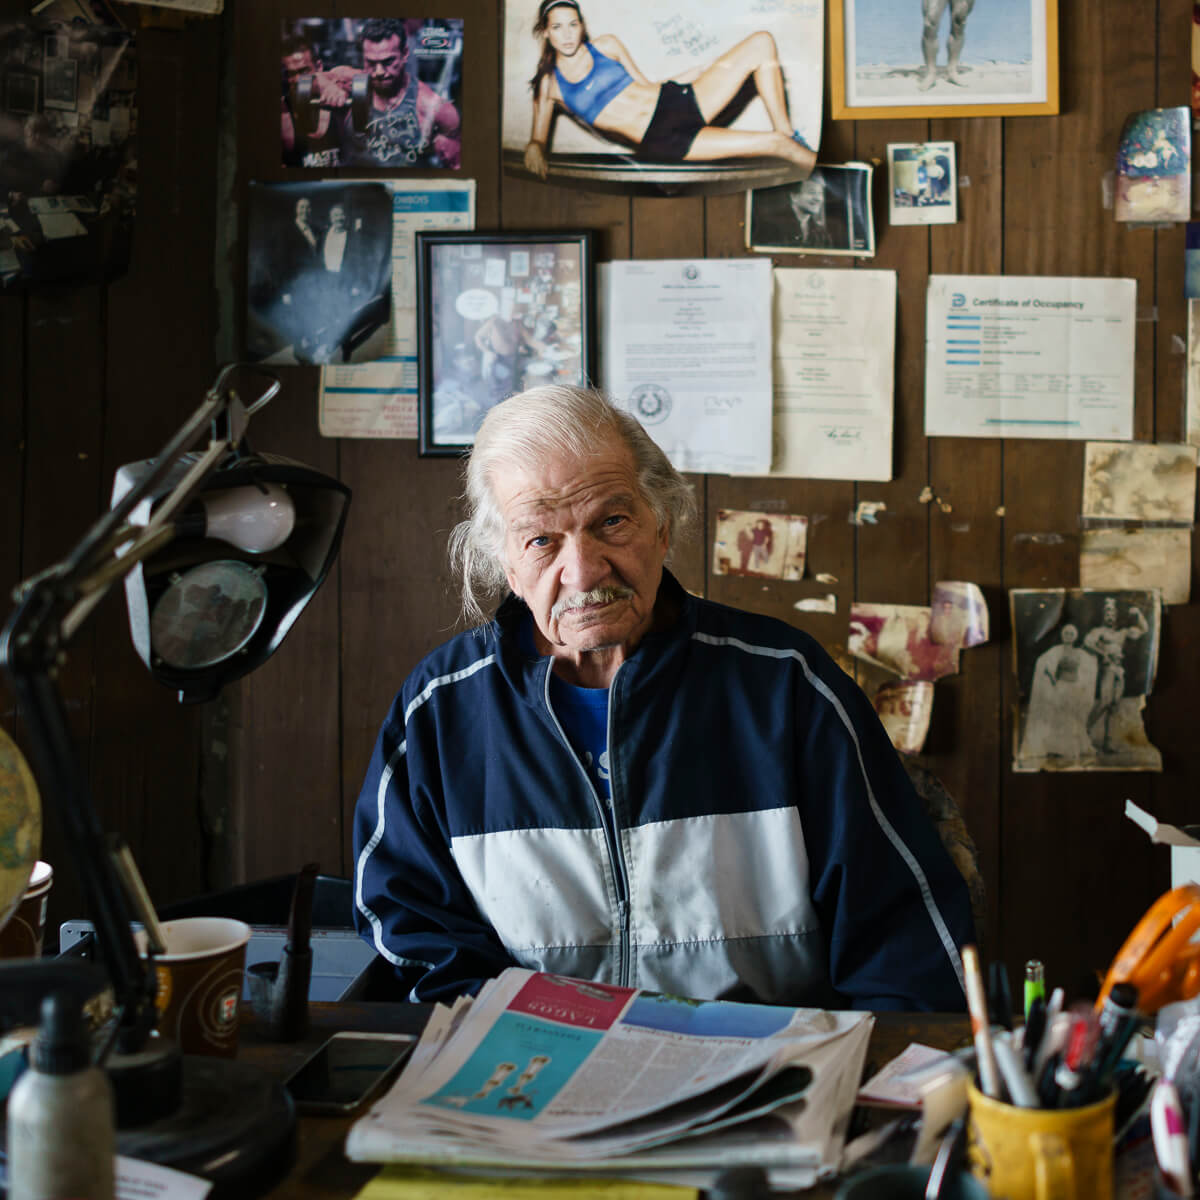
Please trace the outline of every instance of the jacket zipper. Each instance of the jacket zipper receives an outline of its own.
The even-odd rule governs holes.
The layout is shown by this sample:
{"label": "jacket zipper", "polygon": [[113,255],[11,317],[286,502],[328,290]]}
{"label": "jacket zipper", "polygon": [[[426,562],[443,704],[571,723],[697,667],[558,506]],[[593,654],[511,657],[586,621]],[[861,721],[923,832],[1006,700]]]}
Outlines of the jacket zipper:
{"label": "jacket zipper", "polygon": [[619,930],[618,986],[631,987],[629,883],[616,817],[615,780],[612,772],[613,690],[616,680],[615,674],[608,690],[608,711],[606,735],[607,750],[610,758],[610,788],[614,794],[608,806],[604,804],[592,780],[562,727],[551,703],[549,691],[550,675],[554,666],[551,662],[546,674],[543,690],[544,701],[560,738],[576,764],[589,790],[604,833],[617,892],[617,911]]}

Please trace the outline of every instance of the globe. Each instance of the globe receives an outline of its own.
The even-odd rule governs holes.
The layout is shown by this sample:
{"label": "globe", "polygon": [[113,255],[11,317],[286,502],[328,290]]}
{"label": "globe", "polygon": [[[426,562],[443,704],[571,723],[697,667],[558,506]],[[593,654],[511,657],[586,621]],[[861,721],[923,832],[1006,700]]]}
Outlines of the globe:
{"label": "globe", "polygon": [[41,807],[39,793],[32,773],[22,753],[6,732],[0,727],[0,929],[4,926],[21,900],[38,859],[41,843]]}

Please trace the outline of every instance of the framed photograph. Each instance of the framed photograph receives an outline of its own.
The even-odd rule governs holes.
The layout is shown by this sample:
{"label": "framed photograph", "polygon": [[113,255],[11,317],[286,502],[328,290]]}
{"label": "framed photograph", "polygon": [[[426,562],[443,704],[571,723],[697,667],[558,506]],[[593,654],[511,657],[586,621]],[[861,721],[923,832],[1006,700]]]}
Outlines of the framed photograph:
{"label": "framed photograph", "polygon": [[869,257],[876,253],[871,198],[872,166],[866,163],[816,167],[809,178],[799,183],[752,190],[747,193],[746,231],[749,248],[758,252]]}
{"label": "framed photograph", "polygon": [[829,0],[832,114],[835,119],[874,119],[916,117],[1056,114],[1059,110],[1057,0],[1002,0],[976,5],[975,0],[921,0],[921,4],[898,5],[892,0]]}
{"label": "framed photograph", "polygon": [[889,192],[889,224],[894,225],[925,225],[957,222],[957,183],[954,142],[929,142],[925,143],[890,143],[887,148]]}
{"label": "framed photograph", "polygon": [[510,396],[534,386],[553,383],[589,385],[594,373],[593,237],[590,230],[546,233],[417,232],[419,451],[424,456],[459,454],[469,448],[487,410]]}
{"label": "framed photograph", "polygon": [[43,69],[44,93],[44,108],[75,111],[77,106],[77,61],[71,57],[60,56],[46,58]]}

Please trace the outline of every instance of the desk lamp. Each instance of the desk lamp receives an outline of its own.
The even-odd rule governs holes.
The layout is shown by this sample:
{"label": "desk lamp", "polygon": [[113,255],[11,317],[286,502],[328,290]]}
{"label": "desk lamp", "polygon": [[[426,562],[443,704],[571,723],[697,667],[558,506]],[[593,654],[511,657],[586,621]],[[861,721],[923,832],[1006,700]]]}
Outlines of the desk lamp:
{"label": "desk lamp", "polygon": [[[0,635],[0,661],[19,701],[44,805],[56,807],[94,927],[99,960],[14,960],[0,965],[0,1024],[35,1024],[41,1000],[50,990],[65,989],[82,1000],[111,985],[115,1012],[97,1053],[112,1081],[117,1104],[118,1152],[178,1167],[214,1180],[213,1199],[260,1194],[286,1170],[293,1154],[295,1117],[283,1087],[237,1060],[182,1056],[169,1040],[151,1036],[156,1022],[154,953],[140,959],[130,923],[157,924],[129,873],[127,856],[112,853],[98,822],[85,771],[75,750],[54,675],[72,638],[114,584],[124,579],[134,647],[153,675],[187,702],[208,699],[271,655],[327,574],[340,542],[350,495],[345,486],[289,459],[254,453],[244,439],[248,418],[280,390],[279,379],[254,367],[233,363],[222,370],[198,407],[154,458],[118,470],[111,506],[64,559],[20,586],[15,609]],[[263,390],[245,406],[233,385],[244,378]]]}

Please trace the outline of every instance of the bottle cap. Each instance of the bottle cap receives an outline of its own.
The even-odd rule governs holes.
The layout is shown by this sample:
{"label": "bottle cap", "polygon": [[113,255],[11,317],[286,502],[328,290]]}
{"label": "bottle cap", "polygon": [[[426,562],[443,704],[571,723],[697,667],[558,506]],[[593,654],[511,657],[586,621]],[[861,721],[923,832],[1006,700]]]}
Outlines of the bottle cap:
{"label": "bottle cap", "polygon": [[42,1003],[40,1028],[33,1048],[33,1068],[40,1073],[54,1075],[73,1074],[86,1068],[91,1062],[90,1036],[83,1014],[81,1004],[66,993],[55,991],[46,996]]}

